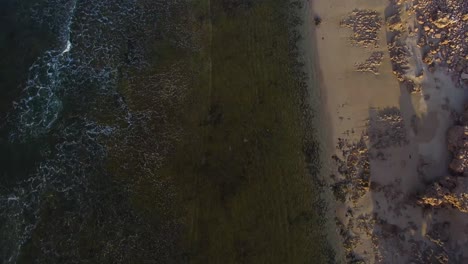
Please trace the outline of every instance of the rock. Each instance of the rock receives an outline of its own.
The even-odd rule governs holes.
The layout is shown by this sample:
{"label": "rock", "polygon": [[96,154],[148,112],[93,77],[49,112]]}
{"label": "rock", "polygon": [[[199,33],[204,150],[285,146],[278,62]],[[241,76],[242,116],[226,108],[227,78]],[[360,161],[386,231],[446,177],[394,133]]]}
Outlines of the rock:
{"label": "rock", "polygon": [[379,73],[378,69],[383,59],[384,53],[382,52],[373,52],[368,59],[364,62],[355,64],[356,70],[362,72],[371,72],[377,75]]}
{"label": "rock", "polygon": [[441,18],[439,18],[439,19],[433,22],[433,24],[437,27],[441,29],[446,27],[455,22],[449,19],[451,18],[445,17]]}
{"label": "rock", "polygon": [[457,79],[456,84],[460,86],[464,86],[466,80],[461,76],[464,70],[468,65],[468,49],[466,49],[466,44],[468,40],[463,36],[468,36],[468,29],[465,22],[468,21],[468,2],[456,0],[445,0],[441,9],[441,2],[434,0],[419,0],[417,4],[413,6],[418,23],[422,25],[417,44],[420,47],[426,49],[426,54],[432,54],[435,56],[425,56],[424,60],[430,70],[435,66],[441,66],[446,67],[453,76],[453,78]]}
{"label": "rock", "polygon": [[317,15],[315,15],[314,18],[314,23],[316,26],[320,25],[322,21],[321,17],[320,17]]}
{"label": "rock", "polygon": [[[371,117],[368,132],[370,143],[372,148],[377,149],[382,149],[390,147],[394,147],[403,146],[409,143],[403,118],[399,109],[394,107],[390,108],[385,108],[380,110],[375,113],[375,116]],[[408,80],[406,84],[411,85],[411,81]]]}
{"label": "rock", "polygon": [[450,170],[454,173],[459,175],[463,174],[467,166],[466,165],[464,161],[460,159],[453,159],[450,164],[449,167]]}
{"label": "rock", "polygon": [[451,207],[459,211],[464,213],[468,213],[468,179],[464,177],[447,176],[442,180],[431,185],[422,196],[418,199],[418,204],[437,208],[440,207]]}
{"label": "rock", "polygon": [[365,47],[378,47],[379,33],[382,23],[382,19],[377,11],[371,10],[367,10],[355,9],[347,18],[343,19],[340,23],[341,26],[349,28],[353,30],[353,33],[351,37],[351,41],[353,44]]}

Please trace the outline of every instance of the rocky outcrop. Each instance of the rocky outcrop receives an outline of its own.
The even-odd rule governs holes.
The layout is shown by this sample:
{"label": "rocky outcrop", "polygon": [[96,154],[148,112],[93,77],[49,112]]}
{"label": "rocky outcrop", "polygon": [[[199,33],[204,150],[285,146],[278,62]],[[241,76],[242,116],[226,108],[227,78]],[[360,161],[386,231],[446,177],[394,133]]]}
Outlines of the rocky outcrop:
{"label": "rocky outcrop", "polygon": [[351,143],[345,139],[340,139],[337,148],[342,154],[342,159],[335,155],[332,156],[338,168],[338,175],[334,175],[335,182],[331,187],[336,199],[339,201],[344,202],[349,199],[354,203],[356,203],[360,197],[364,196],[368,192],[370,184],[370,174],[369,155],[366,142],[367,136],[362,134],[360,141],[356,143]]}
{"label": "rocky outcrop", "polygon": [[373,52],[370,56],[366,61],[361,63],[357,63],[355,66],[357,71],[364,72],[371,72],[377,75],[379,73],[378,69],[381,64],[383,59],[384,53],[380,51],[376,52]]}
{"label": "rocky outcrop", "polygon": [[431,67],[435,64],[447,67],[461,86],[468,84],[468,51],[467,47],[468,43],[468,2],[457,0],[443,0],[439,1],[429,0],[421,0],[413,6],[417,21],[418,26],[418,46],[424,49],[423,61]]}
{"label": "rocky outcrop", "polygon": [[352,44],[364,47],[378,47],[379,33],[382,23],[382,19],[377,11],[371,10],[365,10],[355,9],[349,16],[341,21],[341,26],[349,28],[353,30],[353,34],[350,39]]}
{"label": "rocky outcrop", "polygon": [[389,9],[393,11],[386,15],[386,24],[388,36],[387,37],[387,45],[390,57],[392,68],[394,74],[400,82],[403,82],[409,78],[405,78],[406,71],[409,69],[409,60],[410,56],[406,42],[407,34],[405,26],[404,27],[405,22],[401,20],[402,10],[402,2],[395,0],[391,0],[390,2]]}
{"label": "rocky outcrop", "polygon": [[390,147],[395,147],[402,146],[408,144],[408,142],[405,125],[401,113],[399,109],[395,107],[390,107],[375,111],[371,111],[375,114],[372,114],[369,122],[368,134],[370,142],[372,148],[377,149],[384,149]]}
{"label": "rocky outcrop", "polygon": [[[456,84],[460,86],[468,85],[468,34],[468,1],[452,0],[420,0],[416,1],[398,0],[390,0],[390,4],[386,13],[387,41],[393,72],[399,81],[403,83],[416,79],[424,74],[423,65],[430,71],[434,71],[437,66],[448,71]],[[409,86],[409,91],[416,93],[420,91],[417,86],[413,87]],[[417,67],[414,73],[411,67]],[[421,60],[414,61],[415,56]]]}
{"label": "rocky outcrop", "polygon": [[433,207],[451,207],[456,209],[464,213],[468,213],[468,178],[452,176],[448,176],[443,179],[431,185],[426,191],[424,195],[420,197],[417,204]]}

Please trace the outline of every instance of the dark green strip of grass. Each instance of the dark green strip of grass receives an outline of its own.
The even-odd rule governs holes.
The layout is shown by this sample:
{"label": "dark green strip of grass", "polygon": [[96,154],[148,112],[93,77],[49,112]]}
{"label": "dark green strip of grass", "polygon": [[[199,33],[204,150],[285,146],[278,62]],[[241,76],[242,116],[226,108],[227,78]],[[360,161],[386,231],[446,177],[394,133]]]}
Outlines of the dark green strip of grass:
{"label": "dark green strip of grass", "polygon": [[[291,8],[286,1],[279,0],[263,1],[231,1],[226,0],[200,2],[196,10],[199,21],[193,27],[201,32],[203,45],[201,52],[193,57],[192,70],[200,74],[192,80],[187,99],[177,115],[182,126],[183,135],[159,172],[162,178],[173,179],[180,193],[179,202],[182,206],[181,218],[183,223],[182,240],[183,255],[189,263],[327,263],[331,261],[327,253],[329,249],[322,229],[318,195],[319,187],[315,185],[307,162],[317,157],[307,157],[304,153],[304,143],[311,138],[303,116],[304,94],[301,77],[297,74],[296,59],[292,55],[290,15]],[[151,206],[139,203],[141,207]]]}

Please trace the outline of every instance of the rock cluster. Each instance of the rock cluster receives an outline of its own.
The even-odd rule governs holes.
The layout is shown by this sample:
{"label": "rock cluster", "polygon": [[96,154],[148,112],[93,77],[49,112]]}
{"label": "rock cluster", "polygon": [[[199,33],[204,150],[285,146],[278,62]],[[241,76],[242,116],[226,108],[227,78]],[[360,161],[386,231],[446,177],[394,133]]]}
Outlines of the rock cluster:
{"label": "rock cluster", "polygon": [[378,12],[373,10],[363,10],[355,9],[348,17],[341,21],[341,25],[348,28],[352,29],[354,33],[351,38],[351,42],[356,45],[359,45],[365,47],[378,47],[378,35],[382,24],[382,20]]}
{"label": "rock cluster", "polygon": [[357,63],[355,66],[357,71],[366,72],[371,72],[375,74],[379,74],[378,69],[382,61],[384,54],[385,53],[378,51],[380,52],[373,52],[370,56],[366,61],[361,63]]}
{"label": "rock cluster", "polygon": [[400,82],[404,80],[403,76],[405,72],[409,67],[408,65],[409,61],[409,55],[405,45],[402,44],[400,33],[394,35],[392,40],[388,44],[388,48],[392,64],[392,69],[394,73]]}
{"label": "rock cluster", "polygon": [[337,164],[339,176],[334,176],[339,178],[332,186],[333,193],[338,201],[344,202],[348,199],[355,202],[361,197],[368,192],[370,184],[370,173],[369,156],[366,141],[367,137],[363,135],[358,143],[351,143],[345,139],[340,139],[337,147],[342,153],[342,159],[335,155],[332,157]]}
{"label": "rock cluster", "polygon": [[443,179],[433,184],[428,188],[423,196],[422,195],[418,201],[418,204],[433,207],[451,207],[456,209],[464,213],[468,213],[468,179],[464,177],[448,176]]}
{"label": "rock cluster", "polygon": [[422,87],[421,83],[417,83],[410,79],[406,79],[406,78],[402,81],[402,85],[404,85],[404,86],[409,93],[420,93],[422,89]]}
{"label": "rock cluster", "polygon": [[408,141],[405,127],[404,122],[399,109],[394,107],[392,108],[386,108],[381,110],[377,112],[375,116],[371,118],[368,130],[368,133],[371,146],[376,149],[381,149],[393,146],[400,146],[408,144]]}
{"label": "rock cluster", "polygon": [[398,80],[402,83],[405,79],[404,76],[407,69],[409,69],[409,58],[410,56],[407,47],[405,43],[405,35],[404,37],[405,29],[403,23],[401,19],[401,4],[397,1],[390,1],[389,10],[393,10],[393,13],[386,16],[386,25],[388,34],[387,39],[387,47],[389,52],[392,65],[392,69]]}
{"label": "rock cluster", "polygon": [[423,50],[424,62],[431,67],[436,64],[447,67],[450,72],[452,72],[461,85],[468,84],[468,2],[457,0],[420,0],[414,6],[417,22],[420,26],[416,29],[419,31],[418,38],[418,44]]}
{"label": "rock cluster", "polygon": [[[391,0],[386,17],[387,41],[393,72],[400,82],[404,83],[422,75],[423,71],[419,62],[412,62],[412,58],[422,57],[422,64],[426,64],[429,70],[433,71],[436,66],[442,66],[450,72],[458,85],[468,85],[468,2],[457,0],[421,0],[417,1]],[[411,64],[416,63],[417,71],[414,76],[407,76]],[[416,89],[409,89],[409,92],[419,92],[418,86]]]}

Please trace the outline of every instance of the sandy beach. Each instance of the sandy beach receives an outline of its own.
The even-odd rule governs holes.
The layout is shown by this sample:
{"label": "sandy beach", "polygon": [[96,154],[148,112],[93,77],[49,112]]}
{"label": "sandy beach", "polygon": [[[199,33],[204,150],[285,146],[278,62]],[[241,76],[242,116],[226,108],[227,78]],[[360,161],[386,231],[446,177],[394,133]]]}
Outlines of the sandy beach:
{"label": "sandy beach", "polygon": [[450,44],[447,35],[464,32],[448,20],[462,20],[466,6],[448,1],[450,16],[439,10],[436,18],[427,19],[424,12],[434,5],[433,1],[414,1],[360,0],[317,0],[312,3],[311,9],[316,23],[314,36],[317,50],[317,62],[322,95],[323,115],[328,125],[329,150],[332,155],[328,160],[329,184],[336,198],[335,211],[337,230],[343,242],[343,252],[346,263],[466,263],[468,255],[466,251],[468,224],[468,216],[456,208],[434,206],[425,200],[427,190],[445,176],[461,178],[449,168],[451,154],[447,145],[447,131],[458,122],[466,99],[466,83],[463,78],[467,68],[463,50],[451,53],[450,46],[455,50],[463,46],[456,43],[456,38]]}

